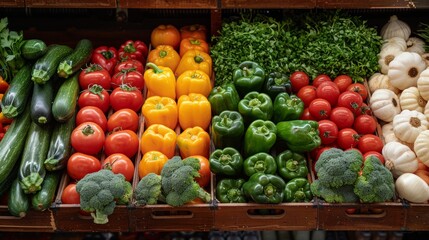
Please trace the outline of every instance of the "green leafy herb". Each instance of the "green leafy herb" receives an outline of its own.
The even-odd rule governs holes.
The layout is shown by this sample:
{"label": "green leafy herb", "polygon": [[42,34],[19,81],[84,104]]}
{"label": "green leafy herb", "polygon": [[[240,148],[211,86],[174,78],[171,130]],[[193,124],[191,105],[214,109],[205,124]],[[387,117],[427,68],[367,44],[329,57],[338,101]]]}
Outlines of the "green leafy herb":
{"label": "green leafy herb", "polygon": [[425,42],[426,43],[425,48],[426,51],[429,51],[429,25],[424,23],[420,23],[420,25],[418,31],[418,36],[420,36]]}
{"label": "green leafy herb", "polygon": [[24,43],[23,39],[23,35],[22,31],[18,32],[14,31],[9,31],[8,26],[8,19],[3,17],[0,21],[0,73],[2,77],[8,81],[13,78],[13,77],[19,70],[23,66],[25,62],[21,54],[21,47]]}

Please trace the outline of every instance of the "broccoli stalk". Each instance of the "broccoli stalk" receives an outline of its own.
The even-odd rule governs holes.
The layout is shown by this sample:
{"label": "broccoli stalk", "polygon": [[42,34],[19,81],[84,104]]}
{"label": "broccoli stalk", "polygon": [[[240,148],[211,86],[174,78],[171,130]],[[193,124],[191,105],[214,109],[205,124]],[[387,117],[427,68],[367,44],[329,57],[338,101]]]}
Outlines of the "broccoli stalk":
{"label": "broccoli stalk", "polygon": [[165,202],[165,198],[162,194],[161,185],[161,176],[154,173],[149,173],[140,180],[136,187],[134,191],[134,197],[136,201],[136,205],[139,206],[149,204],[155,204],[159,201]]}
{"label": "broccoli stalk", "polygon": [[350,203],[357,202],[359,199],[357,195],[353,192],[353,185],[346,185],[336,188],[328,187],[322,184],[319,180],[315,180],[310,186],[311,190],[312,193],[316,196],[323,198],[326,202],[331,203]]}

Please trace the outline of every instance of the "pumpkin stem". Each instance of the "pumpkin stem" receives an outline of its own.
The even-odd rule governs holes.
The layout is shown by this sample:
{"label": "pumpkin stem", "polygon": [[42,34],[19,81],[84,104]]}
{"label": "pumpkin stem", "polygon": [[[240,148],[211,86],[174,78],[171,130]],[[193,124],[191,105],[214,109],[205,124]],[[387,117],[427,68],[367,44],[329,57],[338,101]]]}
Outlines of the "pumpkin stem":
{"label": "pumpkin stem", "polygon": [[413,67],[409,69],[408,74],[409,76],[413,78],[417,76],[418,72],[417,68]]}
{"label": "pumpkin stem", "polygon": [[421,126],[421,122],[419,118],[415,117],[411,117],[409,122],[413,127],[417,128]]}

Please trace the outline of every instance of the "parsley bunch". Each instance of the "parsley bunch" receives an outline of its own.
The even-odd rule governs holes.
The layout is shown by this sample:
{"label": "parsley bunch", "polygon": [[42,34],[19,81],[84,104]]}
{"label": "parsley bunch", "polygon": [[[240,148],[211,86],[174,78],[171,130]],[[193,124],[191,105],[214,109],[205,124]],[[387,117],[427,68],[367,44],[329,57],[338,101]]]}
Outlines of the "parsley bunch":
{"label": "parsley bunch", "polygon": [[0,74],[6,81],[10,81],[24,64],[25,62],[21,54],[21,46],[24,44],[22,31],[18,32],[14,31],[10,31],[8,28],[8,19],[3,17],[0,21]]}

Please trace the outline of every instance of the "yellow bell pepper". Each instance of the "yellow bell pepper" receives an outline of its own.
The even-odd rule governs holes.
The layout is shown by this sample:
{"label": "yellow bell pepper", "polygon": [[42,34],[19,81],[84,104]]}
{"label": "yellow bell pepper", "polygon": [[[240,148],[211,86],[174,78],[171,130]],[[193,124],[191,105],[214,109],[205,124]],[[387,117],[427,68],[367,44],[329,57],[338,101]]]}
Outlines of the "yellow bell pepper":
{"label": "yellow bell pepper", "polygon": [[138,171],[139,179],[143,178],[145,176],[150,173],[154,173],[158,175],[160,175],[162,169],[164,165],[169,159],[166,155],[158,151],[150,151],[145,153],[139,163],[138,167]]}
{"label": "yellow bell pepper", "polygon": [[142,113],[144,117],[145,126],[148,127],[154,124],[162,124],[174,130],[176,128],[178,121],[178,110],[176,101],[168,97],[154,96],[147,98],[145,102],[142,107]]}
{"label": "yellow bell pepper", "polygon": [[211,107],[210,103],[207,98],[203,95],[198,93],[189,93],[191,94],[181,96],[178,101],[178,106],[179,122],[181,129],[185,130],[185,129],[193,127],[198,126],[206,130],[207,130],[210,124],[211,118]]}
{"label": "yellow bell pepper", "polygon": [[173,130],[161,124],[153,124],[145,130],[141,137],[140,148],[142,155],[150,151],[158,151],[166,155],[170,160],[175,154],[176,145],[177,133]]}
{"label": "yellow bell pepper", "polygon": [[196,155],[200,155],[208,158],[209,156],[210,141],[210,137],[208,133],[203,128],[199,127],[195,127],[191,128],[188,128],[179,134],[177,138],[177,143],[180,153],[180,154],[183,159],[192,156]]}
{"label": "yellow bell pepper", "polygon": [[183,73],[177,78],[176,87],[176,94],[179,99],[181,95],[186,95],[190,93],[199,93],[207,97],[208,97],[212,89],[212,84],[208,75],[204,72],[200,70],[188,70]]}
{"label": "yellow bell pepper", "polygon": [[212,59],[209,54],[206,53],[202,51],[196,50],[188,50],[183,56],[180,61],[175,73],[176,76],[180,76],[181,74],[187,70],[200,70],[204,72],[209,76],[212,76]]}
{"label": "yellow bell pepper", "polygon": [[178,53],[172,46],[168,45],[159,45],[154,49],[149,52],[148,58],[148,62],[152,62],[158,66],[169,67],[174,73],[180,61],[180,56]]}
{"label": "yellow bell pepper", "polygon": [[168,67],[158,66],[153,63],[149,62],[145,65],[149,68],[144,72],[144,79],[148,90],[151,94],[163,97],[169,97],[176,100],[176,79],[173,71]]}

